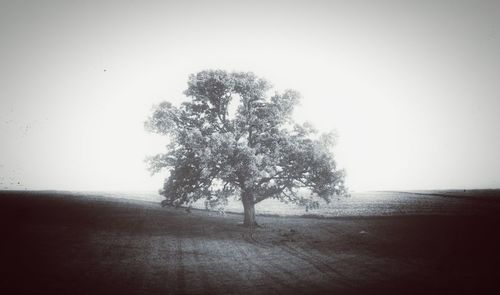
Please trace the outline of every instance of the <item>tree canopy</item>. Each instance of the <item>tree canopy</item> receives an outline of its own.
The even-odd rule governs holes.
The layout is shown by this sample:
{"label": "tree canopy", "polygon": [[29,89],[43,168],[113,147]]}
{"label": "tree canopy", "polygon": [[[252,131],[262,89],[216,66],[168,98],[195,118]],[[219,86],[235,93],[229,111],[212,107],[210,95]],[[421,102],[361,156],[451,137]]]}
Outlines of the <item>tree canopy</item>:
{"label": "tree canopy", "polygon": [[168,102],[163,102],[156,106],[145,124],[149,131],[168,136],[167,152],[148,158],[150,171],[155,174],[165,168],[170,172],[160,193],[166,198],[162,204],[176,206],[187,205],[200,199],[205,199],[209,205],[226,204],[229,197],[238,196],[243,203],[245,211],[244,225],[255,225],[254,204],[272,198],[313,208],[318,206],[318,197],[330,203],[332,196],[345,194],[343,170],[338,169],[331,150],[334,140],[333,134],[320,134],[309,124],[296,124],[291,117],[300,97],[299,93],[293,90],[268,95],[272,85],[250,72],[228,72],[220,70],[207,70],[189,76],[187,89],[184,93],[189,99],[177,107]]}

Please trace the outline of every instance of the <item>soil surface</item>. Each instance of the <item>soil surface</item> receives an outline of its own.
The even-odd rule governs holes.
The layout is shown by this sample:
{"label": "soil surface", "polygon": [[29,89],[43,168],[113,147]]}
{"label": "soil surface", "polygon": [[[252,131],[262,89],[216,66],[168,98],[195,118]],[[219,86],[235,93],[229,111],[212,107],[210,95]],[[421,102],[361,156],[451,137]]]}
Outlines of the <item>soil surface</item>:
{"label": "soil surface", "polygon": [[[500,294],[500,198],[493,196],[486,198],[453,198],[453,202],[464,201],[460,210],[453,210],[453,214],[433,214],[432,209],[417,215],[412,208],[406,208],[413,213],[387,216],[350,216],[320,218],[257,216],[260,228],[241,227],[242,215],[236,214],[219,215],[215,212],[163,208],[157,203],[61,193],[35,192],[6,192],[0,192],[0,212],[1,230],[0,257],[1,261],[0,294],[275,294],[381,294],[408,293],[447,294],[452,292],[463,294]],[[446,207],[443,196],[435,195],[436,203]]]}

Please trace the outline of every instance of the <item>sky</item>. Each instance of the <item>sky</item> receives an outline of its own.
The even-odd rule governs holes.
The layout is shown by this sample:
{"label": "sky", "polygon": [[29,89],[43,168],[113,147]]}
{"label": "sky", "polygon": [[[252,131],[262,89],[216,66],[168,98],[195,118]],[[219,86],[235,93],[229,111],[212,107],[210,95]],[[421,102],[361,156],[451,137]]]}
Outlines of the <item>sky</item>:
{"label": "sky", "polygon": [[165,100],[178,104],[185,99],[183,94],[189,74],[208,69],[251,72],[270,81],[278,91],[292,88],[303,94],[294,115],[298,122],[309,121],[321,131],[335,131],[338,137],[334,152],[339,165],[347,171],[347,184],[351,190],[384,190],[500,188],[500,1],[494,1],[198,1],[0,1],[0,189],[117,190],[155,191],[161,187],[165,173],[153,176],[146,170],[145,157],[165,150],[166,138],[145,132],[143,124],[155,104]]}

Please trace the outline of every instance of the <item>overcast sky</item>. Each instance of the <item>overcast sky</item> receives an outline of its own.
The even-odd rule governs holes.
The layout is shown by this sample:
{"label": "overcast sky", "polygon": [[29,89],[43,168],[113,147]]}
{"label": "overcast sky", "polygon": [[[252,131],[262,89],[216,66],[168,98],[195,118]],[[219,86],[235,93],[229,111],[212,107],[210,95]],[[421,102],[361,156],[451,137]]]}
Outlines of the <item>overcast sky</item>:
{"label": "overcast sky", "polygon": [[353,190],[388,189],[482,188],[500,188],[500,1],[181,1],[2,1],[0,8],[0,188],[99,190],[156,190],[161,187],[163,175],[151,177],[145,168],[144,157],[164,150],[165,139],[144,132],[143,123],[154,104],[167,100],[177,103],[182,100],[188,75],[205,69],[250,71],[269,80],[280,91],[291,87],[302,93],[303,99],[295,114],[299,121],[307,120],[323,131],[335,130],[339,137],[335,150],[337,160],[347,171],[347,183]]}

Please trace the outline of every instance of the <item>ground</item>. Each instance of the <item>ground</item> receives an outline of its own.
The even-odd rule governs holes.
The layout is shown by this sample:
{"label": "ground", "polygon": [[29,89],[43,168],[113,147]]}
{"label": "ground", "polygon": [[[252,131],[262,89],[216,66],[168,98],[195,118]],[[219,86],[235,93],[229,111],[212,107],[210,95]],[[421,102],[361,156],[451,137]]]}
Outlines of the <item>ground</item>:
{"label": "ground", "polygon": [[[444,210],[422,210],[423,214],[394,214],[386,216],[348,216],[321,218],[258,216],[259,228],[248,229],[241,226],[242,214],[219,214],[196,209],[188,213],[183,209],[161,208],[157,203],[75,195],[68,193],[31,192],[0,192],[1,259],[0,294],[40,293],[57,294],[311,294],[447,293],[451,292],[475,294],[496,293],[500,276],[500,199],[496,193],[483,198],[455,197],[452,202],[464,202],[451,213]],[[446,196],[435,195],[437,205],[446,207]]]}

